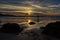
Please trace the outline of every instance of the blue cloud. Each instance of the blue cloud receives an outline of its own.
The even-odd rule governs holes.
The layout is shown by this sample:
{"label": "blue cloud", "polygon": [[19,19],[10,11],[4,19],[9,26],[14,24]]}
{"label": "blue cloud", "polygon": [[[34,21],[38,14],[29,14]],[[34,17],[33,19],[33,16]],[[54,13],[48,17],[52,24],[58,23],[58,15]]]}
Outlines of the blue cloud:
{"label": "blue cloud", "polygon": [[46,3],[57,4],[59,4],[60,2],[60,0],[44,0],[41,2]]}
{"label": "blue cloud", "polygon": [[13,4],[17,3],[27,1],[32,1],[37,2],[38,1],[44,4],[48,3],[53,4],[59,4],[60,2],[60,0],[0,0],[0,3],[11,3],[11,4],[15,3]]}

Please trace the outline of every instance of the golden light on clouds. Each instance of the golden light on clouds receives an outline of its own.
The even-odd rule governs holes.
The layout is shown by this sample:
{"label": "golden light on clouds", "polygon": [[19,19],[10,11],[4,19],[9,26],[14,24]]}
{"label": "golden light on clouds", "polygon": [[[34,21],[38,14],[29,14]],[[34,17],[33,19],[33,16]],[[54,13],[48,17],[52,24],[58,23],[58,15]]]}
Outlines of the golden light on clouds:
{"label": "golden light on clouds", "polygon": [[33,11],[31,9],[29,10],[25,10],[25,13],[28,13],[28,15],[31,15]]}
{"label": "golden light on clouds", "polygon": [[[28,15],[32,15],[34,13],[38,13],[46,15],[60,15],[60,9],[58,13],[57,11],[55,12],[54,13],[55,8],[48,6],[50,5],[46,6],[42,6],[42,4],[31,2],[24,2],[20,5],[19,3],[19,5],[11,4],[0,4],[0,12],[10,12],[8,13],[13,12],[18,12],[27,13]],[[57,8],[57,10],[58,10],[58,9]],[[53,12],[52,13],[52,11],[53,11]]]}

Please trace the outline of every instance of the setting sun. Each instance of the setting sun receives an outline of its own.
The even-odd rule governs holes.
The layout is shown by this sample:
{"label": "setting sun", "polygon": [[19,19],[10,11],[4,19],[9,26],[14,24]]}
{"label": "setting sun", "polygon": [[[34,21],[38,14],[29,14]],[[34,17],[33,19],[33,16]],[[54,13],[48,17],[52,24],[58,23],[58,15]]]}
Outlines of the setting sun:
{"label": "setting sun", "polygon": [[33,10],[29,10],[27,11],[28,15],[31,15],[32,11]]}
{"label": "setting sun", "polygon": [[24,10],[26,14],[27,13],[29,14],[27,15],[31,15],[33,11],[30,9],[28,10]]}

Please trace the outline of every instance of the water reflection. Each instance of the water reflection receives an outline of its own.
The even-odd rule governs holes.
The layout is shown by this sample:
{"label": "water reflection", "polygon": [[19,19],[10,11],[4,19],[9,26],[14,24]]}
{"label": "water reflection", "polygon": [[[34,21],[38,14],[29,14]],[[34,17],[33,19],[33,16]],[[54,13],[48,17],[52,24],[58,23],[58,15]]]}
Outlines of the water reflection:
{"label": "water reflection", "polygon": [[[34,28],[38,28],[42,26],[44,26],[48,24],[50,22],[60,21],[60,20],[55,20],[48,18],[42,17],[44,18],[40,17],[39,20],[41,21],[37,22],[37,17],[0,17],[0,25],[3,25],[5,23],[18,23],[19,25],[22,24],[25,26],[28,26],[26,27],[30,29]],[[29,21],[30,23],[32,21],[36,23],[35,25],[29,25]]]}

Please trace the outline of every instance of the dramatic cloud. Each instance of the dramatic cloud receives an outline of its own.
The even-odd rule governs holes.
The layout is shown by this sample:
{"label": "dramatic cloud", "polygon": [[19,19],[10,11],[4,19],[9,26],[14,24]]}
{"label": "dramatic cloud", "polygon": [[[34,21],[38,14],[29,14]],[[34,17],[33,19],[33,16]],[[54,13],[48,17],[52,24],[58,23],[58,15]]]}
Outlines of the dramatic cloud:
{"label": "dramatic cloud", "polygon": [[8,12],[14,12],[12,11],[17,12],[30,13],[36,13],[34,12],[39,13],[40,13],[48,15],[60,15],[60,1],[58,0],[0,0],[0,4],[1,2],[0,7],[0,11],[5,12],[5,11]]}

